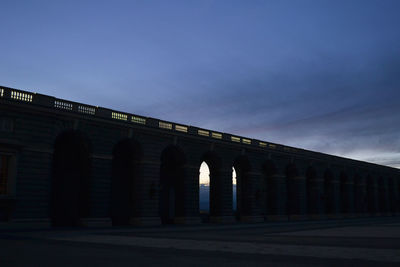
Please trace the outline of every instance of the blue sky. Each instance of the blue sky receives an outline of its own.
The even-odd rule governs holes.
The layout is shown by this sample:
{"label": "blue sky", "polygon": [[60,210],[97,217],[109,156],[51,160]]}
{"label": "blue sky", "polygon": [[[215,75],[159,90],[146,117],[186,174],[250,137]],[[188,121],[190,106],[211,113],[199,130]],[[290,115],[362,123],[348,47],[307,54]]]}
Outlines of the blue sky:
{"label": "blue sky", "polygon": [[210,1],[13,1],[1,0],[0,5],[1,15],[0,32],[0,84],[81,102],[236,134],[264,140],[393,166],[400,167],[400,15],[400,1],[379,0],[345,1],[306,0],[298,1]]}

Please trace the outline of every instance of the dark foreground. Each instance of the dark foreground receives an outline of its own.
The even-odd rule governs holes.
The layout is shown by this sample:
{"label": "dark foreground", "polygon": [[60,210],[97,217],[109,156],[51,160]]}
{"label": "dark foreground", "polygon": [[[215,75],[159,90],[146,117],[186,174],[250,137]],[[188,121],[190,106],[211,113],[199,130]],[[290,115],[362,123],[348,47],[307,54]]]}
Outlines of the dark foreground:
{"label": "dark foreground", "polygon": [[175,226],[144,228],[51,229],[30,230],[26,229],[10,230],[0,228],[0,267],[15,266],[317,266],[400,266],[400,218],[378,218],[376,219],[354,219],[312,222],[294,222],[228,225]]}

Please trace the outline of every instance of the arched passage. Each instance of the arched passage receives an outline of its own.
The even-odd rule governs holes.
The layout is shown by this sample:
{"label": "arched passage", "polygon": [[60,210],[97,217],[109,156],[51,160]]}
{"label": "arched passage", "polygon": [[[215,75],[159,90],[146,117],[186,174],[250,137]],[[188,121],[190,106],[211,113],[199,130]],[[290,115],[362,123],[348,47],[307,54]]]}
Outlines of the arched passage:
{"label": "arched passage", "polygon": [[321,191],[320,184],[318,183],[316,171],[313,167],[308,167],[306,173],[306,185],[307,191],[306,189],[307,195],[307,211],[308,215],[313,215],[311,216],[319,215],[320,213]]}
{"label": "arched passage", "polygon": [[374,215],[378,213],[378,208],[379,210],[378,203],[379,200],[378,195],[378,187],[376,181],[376,180],[373,176],[369,175],[367,178],[367,205],[368,213],[371,213],[369,214]]}
{"label": "arched passage", "polygon": [[389,197],[390,207],[390,211],[392,215],[396,215],[398,211],[398,200],[399,202],[398,196],[396,180],[394,177],[390,177],[389,180]]}
{"label": "arched passage", "polygon": [[252,212],[253,206],[251,202],[251,193],[249,173],[251,169],[250,164],[248,158],[244,156],[240,156],[234,161],[233,166],[234,171],[235,169],[236,179],[236,219],[240,220],[245,216],[250,215]]}
{"label": "arched passage", "polygon": [[365,179],[362,175],[358,174],[354,176],[354,209],[357,215],[361,216],[366,213],[366,189],[366,184]]}
{"label": "arched passage", "polygon": [[68,130],[57,136],[54,146],[52,173],[51,222],[53,226],[76,226],[81,224],[81,218],[89,216],[89,190],[91,162],[91,147],[87,138],[80,132],[73,130]]}
{"label": "arched passage", "polygon": [[113,225],[128,225],[131,218],[134,212],[133,208],[134,206],[134,187],[142,152],[141,148],[138,142],[137,142],[132,139],[124,139],[115,145],[113,150],[112,171],[111,194],[111,216]]}
{"label": "arched passage", "polygon": [[160,217],[163,224],[169,224],[174,223],[175,217],[184,217],[184,166],[186,159],[182,150],[175,146],[168,146],[162,153],[161,157],[160,180],[160,187],[159,210]]}
{"label": "arched passage", "polygon": [[234,167],[232,167],[232,207],[234,216],[236,219],[237,211],[237,176],[236,171]]}
{"label": "arched passage", "polygon": [[203,222],[208,222],[209,220],[210,206],[210,170],[206,162],[204,160],[200,166],[199,175],[199,206],[200,216]]}
{"label": "arched passage", "polygon": [[298,191],[296,187],[296,184],[295,179],[298,175],[298,171],[295,165],[293,164],[289,164],[286,169],[287,185],[287,212],[289,216],[292,215],[298,215],[298,205],[301,203],[297,203],[297,197]]}
{"label": "arched passage", "polygon": [[348,181],[349,177],[348,176],[345,172],[341,172],[340,175],[340,193],[341,213],[344,214],[348,214],[349,212],[349,206],[350,206],[348,194],[349,195],[348,189],[349,191]]}
{"label": "arched passage", "polygon": [[324,176],[324,195],[325,213],[331,216],[335,216],[337,214],[338,210],[338,200],[337,187],[337,183],[335,183],[334,175],[331,170],[330,171],[329,169],[325,171]]}
{"label": "arched passage", "polygon": [[387,215],[389,211],[389,203],[388,190],[388,186],[386,178],[381,176],[378,180],[379,194],[379,201],[380,211],[381,215]]}

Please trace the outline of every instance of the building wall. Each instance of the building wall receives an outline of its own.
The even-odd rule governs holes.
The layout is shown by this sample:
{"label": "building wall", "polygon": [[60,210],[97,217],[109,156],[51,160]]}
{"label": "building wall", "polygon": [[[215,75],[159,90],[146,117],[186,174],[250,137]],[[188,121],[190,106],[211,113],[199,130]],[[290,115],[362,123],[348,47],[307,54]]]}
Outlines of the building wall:
{"label": "building wall", "polygon": [[51,108],[47,106],[11,100],[2,97],[0,108],[0,120],[13,121],[11,129],[2,128],[0,139],[0,153],[11,153],[15,159],[15,172],[9,180],[11,190],[7,196],[0,196],[0,212],[6,213],[7,209],[12,210],[7,220],[30,219],[45,219],[51,217],[54,145],[58,136],[67,130],[79,133],[90,148],[89,211],[87,218],[111,218],[112,208],[113,151],[118,143],[126,139],[135,140],[141,155],[135,162],[134,182],[132,186],[132,206],[129,211],[130,223],[160,223],[160,197],[166,186],[160,179],[160,170],[164,168],[173,170],[165,175],[182,177],[174,179],[175,216],[172,222],[181,223],[199,222],[199,167],[203,160],[209,165],[211,186],[210,221],[227,222],[235,220],[232,211],[232,165],[238,171],[239,208],[238,220],[246,221],[311,219],[381,215],[394,215],[399,213],[399,170],[391,168],[268,143],[264,146],[254,144],[258,141],[242,138],[239,143],[225,133],[220,139],[197,134],[197,129],[188,128],[188,133],[158,127],[158,121],[150,118],[148,125],[136,125],[128,122]]}

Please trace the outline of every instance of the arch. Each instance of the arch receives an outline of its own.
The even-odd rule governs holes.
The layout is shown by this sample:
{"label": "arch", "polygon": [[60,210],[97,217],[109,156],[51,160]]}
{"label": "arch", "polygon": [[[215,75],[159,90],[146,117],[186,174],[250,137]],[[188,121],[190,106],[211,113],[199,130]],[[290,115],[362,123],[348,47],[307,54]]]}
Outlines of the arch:
{"label": "arch", "polygon": [[367,207],[368,213],[370,213],[372,215],[376,214],[378,211],[378,195],[377,197],[378,192],[377,187],[376,180],[372,175],[368,175],[367,178]]}
{"label": "arch", "polygon": [[357,173],[354,177],[354,201],[355,211],[358,215],[363,214],[366,212],[366,205],[367,207],[366,200],[366,184],[365,179],[362,175],[358,174]]}
{"label": "arch", "polygon": [[203,161],[200,166],[199,175],[199,207],[200,217],[203,223],[204,222],[208,222],[209,220],[210,206],[210,170],[206,162],[204,161]]}
{"label": "arch", "polygon": [[183,217],[184,213],[184,166],[186,162],[186,158],[184,153],[178,146],[171,145],[164,149],[161,155],[160,180],[160,187],[159,210],[160,217],[163,224],[173,224],[176,217]]}
{"label": "arch", "polygon": [[380,176],[378,180],[379,196],[379,207],[381,215],[387,215],[388,211],[389,213],[388,200],[388,193],[387,182],[385,178],[385,177]]}
{"label": "arch", "polygon": [[233,167],[236,173],[236,215],[236,219],[240,220],[242,216],[249,215],[252,211],[253,207],[251,201],[251,182],[248,174],[251,170],[250,162],[246,156],[243,155],[236,158],[233,163]]}
{"label": "arch", "polygon": [[208,165],[209,171],[210,184],[209,193],[209,217],[214,216],[213,217],[221,215],[223,207],[222,201],[224,200],[222,198],[223,188],[221,176],[221,168],[222,162],[220,157],[216,153],[212,151],[207,151],[209,152],[204,153],[199,162],[204,162]]}
{"label": "arch", "polygon": [[81,132],[74,130],[68,130],[59,134],[56,138],[54,145],[54,149],[52,167],[52,184],[51,207],[51,221],[53,226],[77,226],[81,224],[81,218],[89,216],[89,192],[91,165],[91,147],[89,139]]}
{"label": "arch", "polygon": [[307,205],[306,203],[307,209],[307,213],[310,215],[318,215],[320,212],[319,208],[321,200],[320,195],[320,190],[319,185],[316,179],[317,179],[317,175],[316,171],[314,167],[311,166],[307,168],[306,175],[306,191]]}
{"label": "arch", "polygon": [[388,180],[389,193],[388,191],[389,197],[389,201],[390,213],[394,215],[396,212],[396,205],[397,205],[396,201],[397,201],[396,197],[396,193],[395,188],[396,188],[395,184],[395,180],[394,177],[389,177],[388,179],[389,181]]}
{"label": "arch", "polygon": [[122,140],[115,145],[113,150],[112,169],[111,194],[111,216],[113,225],[128,225],[131,218],[134,212],[133,210],[134,204],[134,187],[140,160],[142,156],[142,150],[140,144],[136,141],[130,138],[127,138]]}
{"label": "arch", "polygon": [[237,209],[237,175],[236,171],[234,167],[232,167],[232,208],[234,216],[235,217],[236,217]]}
{"label": "arch", "polygon": [[324,174],[324,195],[325,213],[331,215],[333,215],[337,213],[336,202],[334,177],[333,172],[329,169],[327,169]]}
{"label": "arch", "polygon": [[296,166],[294,163],[290,163],[286,168],[287,186],[287,206],[286,210],[288,215],[298,215],[298,207],[299,203],[297,203],[297,190],[295,180],[296,177],[298,177],[298,171]]}
{"label": "arch", "polygon": [[346,173],[342,171],[340,174],[340,209],[342,214],[346,214],[349,212],[349,208],[348,189],[347,183],[349,178],[347,174]]}

